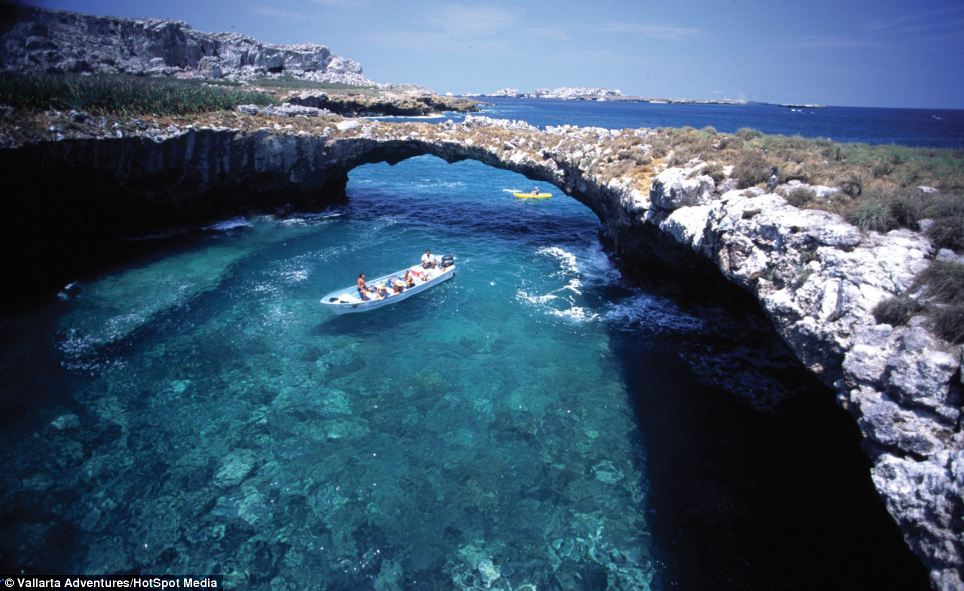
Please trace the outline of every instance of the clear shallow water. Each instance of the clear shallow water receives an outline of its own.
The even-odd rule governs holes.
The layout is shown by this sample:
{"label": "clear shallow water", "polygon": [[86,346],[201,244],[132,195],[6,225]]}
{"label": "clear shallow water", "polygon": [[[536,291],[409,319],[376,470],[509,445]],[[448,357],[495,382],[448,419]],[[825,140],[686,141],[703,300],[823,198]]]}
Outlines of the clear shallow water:
{"label": "clear shallow water", "polygon": [[[610,128],[701,127],[712,126],[723,132],[732,133],[743,127],[755,128],[766,133],[828,138],[837,141],[947,148],[964,148],[964,110],[863,108],[859,107],[831,107],[824,109],[804,109],[796,111],[774,105],[758,103],[743,105],[655,104],[631,102],[571,101],[536,99],[485,98],[493,106],[483,106],[481,113],[489,117],[522,120],[537,126],[569,124]],[[452,114],[445,117],[457,120],[462,116]]]}
{"label": "clear shallow water", "polygon": [[[518,201],[508,193],[533,182],[468,161],[451,165],[427,156],[399,164],[367,166],[351,172],[348,206],[335,211],[232,223],[78,282],[34,317],[6,319],[4,357],[0,560],[7,571],[223,573],[231,584],[254,588],[403,589],[537,589],[754,588],[846,588],[855,582],[922,581],[872,494],[852,433],[822,415],[836,409],[801,403],[816,391],[756,315],[720,302],[686,301],[626,283],[601,249],[596,218],[580,204],[559,195],[544,202]],[[360,271],[376,276],[414,261],[425,247],[459,257],[455,279],[400,304],[360,316],[333,317],[319,309],[321,294],[351,283]],[[800,420],[821,422],[821,446],[808,442]]]}
{"label": "clear shallow water", "polygon": [[[471,164],[453,166],[422,158],[399,167],[375,166],[352,174],[352,205],[336,215],[265,219],[205,238],[181,252],[78,284],[60,295],[54,339],[65,370],[57,388],[66,398],[23,417],[22,430],[5,438],[4,470],[21,485],[5,489],[7,560],[39,570],[225,572],[232,581],[302,587],[321,580],[330,588],[474,588],[495,577],[517,589],[528,582],[544,589],[552,579],[564,588],[646,587],[655,570],[645,516],[645,462],[635,421],[603,324],[585,320],[605,312],[593,292],[618,276],[596,242],[596,221],[586,209],[566,199],[540,205],[516,200],[503,190],[521,179]],[[359,269],[377,275],[410,263],[428,246],[459,256],[457,279],[400,305],[363,316],[330,317],[316,304],[322,293],[352,282]],[[62,555],[46,551],[54,538],[64,546]]]}

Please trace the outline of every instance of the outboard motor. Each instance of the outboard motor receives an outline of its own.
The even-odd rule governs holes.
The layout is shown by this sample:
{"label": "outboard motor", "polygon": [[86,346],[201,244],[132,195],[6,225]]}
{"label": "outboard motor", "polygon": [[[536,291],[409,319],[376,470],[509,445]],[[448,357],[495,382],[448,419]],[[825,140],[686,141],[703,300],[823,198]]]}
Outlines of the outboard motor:
{"label": "outboard motor", "polygon": [[441,260],[441,265],[443,269],[447,268],[454,265],[454,256],[450,255],[444,255]]}

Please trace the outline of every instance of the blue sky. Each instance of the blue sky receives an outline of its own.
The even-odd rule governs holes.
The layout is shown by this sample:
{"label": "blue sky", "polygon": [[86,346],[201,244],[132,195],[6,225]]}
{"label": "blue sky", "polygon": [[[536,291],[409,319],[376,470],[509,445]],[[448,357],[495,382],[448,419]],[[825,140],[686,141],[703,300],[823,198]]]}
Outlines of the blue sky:
{"label": "blue sky", "polygon": [[538,87],[591,86],[618,88],[627,94],[684,98],[741,98],[771,102],[812,102],[835,105],[964,108],[964,1],[816,0],[788,2],[744,0],[644,1],[567,1],[541,2],[530,0],[467,2],[352,0],[205,1],[169,0],[163,3],[135,0],[51,1],[29,3],[90,13],[120,16],[176,18],[204,31],[236,31],[273,43],[317,42],[327,45],[337,54],[360,61],[368,78],[380,82],[408,82],[457,93],[492,91],[507,86],[529,91]]}

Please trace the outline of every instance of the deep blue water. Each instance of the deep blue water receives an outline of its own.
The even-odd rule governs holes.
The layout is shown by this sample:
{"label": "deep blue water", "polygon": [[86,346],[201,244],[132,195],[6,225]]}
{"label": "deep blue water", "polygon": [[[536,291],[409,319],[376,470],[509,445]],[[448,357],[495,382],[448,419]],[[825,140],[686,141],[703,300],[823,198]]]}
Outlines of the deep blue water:
{"label": "deep blue water", "polygon": [[[537,202],[515,200],[510,190],[531,188],[533,181],[474,162],[455,163],[424,156],[395,165],[367,165],[350,172],[349,205],[327,211],[239,219],[166,242],[90,273],[2,323],[0,501],[0,565],[3,571],[113,573],[223,573],[231,589],[779,589],[926,588],[926,580],[872,489],[855,428],[826,391],[793,360],[756,309],[734,294],[689,297],[662,290],[660,277],[631,282],[610,260],[599,238],[600,224],[586,208],[543,183],[554,198]],[[394,306],[359,316],[332,317],[317,304],[323,293],[351,284],[361,270],[373,277],[412,264],[426,247],[458,257],[455,279]],[[575,121],[586,104],[570,103]],[[562,116],[549,108],[538,117]]]}
{"label": "deep blue water", "polygon": [[537,126],[569,124],[610,128],[665,127],[714,127],[719,131],[732,133],[743,127],[754,128],[767,133],[828,138],[836,141],[946,148],[964,148],[964,110],[835,107],[794,110],[764,103],[736,105],[660,104],[625,102],[570,101],[539,99],[485,98],[493,106],[483,106],[481,113],[490,117],[522,120]]}

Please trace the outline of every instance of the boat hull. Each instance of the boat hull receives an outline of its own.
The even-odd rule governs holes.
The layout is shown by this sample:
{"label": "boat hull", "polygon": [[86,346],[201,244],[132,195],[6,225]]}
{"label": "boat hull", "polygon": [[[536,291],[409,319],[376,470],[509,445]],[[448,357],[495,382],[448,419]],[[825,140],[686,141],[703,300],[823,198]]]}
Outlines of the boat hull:
{"label": "boat hull", "polygon": [[[354,287],[330,293],[323,298],[320,303],[336,315],[341,315],[371,311],[376,309],[395,304],[452,278],[456,272],[454,264],[438,275],[424,282],[407,289],[398,294],[392,294],[382,299],[359,301],[343,301],[353,292],[358,293]],[[404,274],[404,270],[372,281],[372,285],[391,277]]]}

